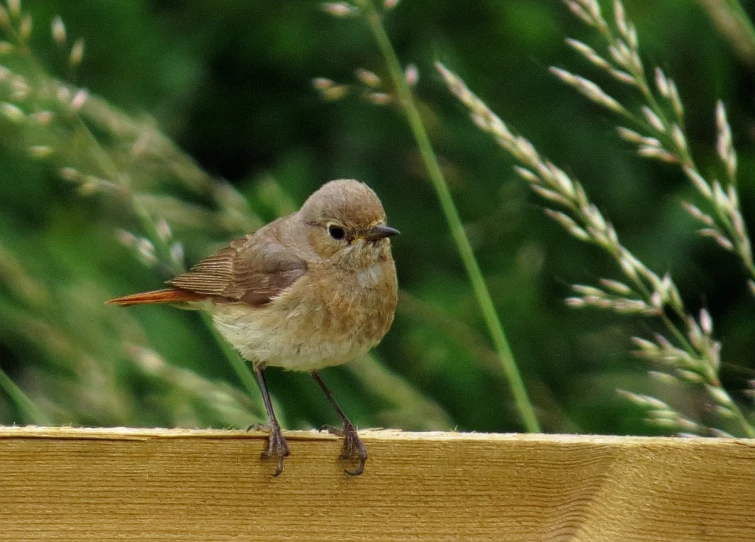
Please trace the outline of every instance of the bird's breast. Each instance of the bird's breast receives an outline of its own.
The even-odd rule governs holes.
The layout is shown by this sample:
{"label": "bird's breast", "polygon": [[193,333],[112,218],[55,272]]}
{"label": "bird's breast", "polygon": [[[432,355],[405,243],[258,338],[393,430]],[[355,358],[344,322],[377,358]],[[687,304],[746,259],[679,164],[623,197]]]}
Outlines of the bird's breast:
{"label": "bird's breast", "polygon": [[356,279],[357,287],[369,290],[379,287],[380,283],[385,279],[386,273],[384,266],[378,263],[370,266],[366,269],[358,271],[356,275]]}
{"label": "bird's breast", "polygon": [[395,271],[392,261],[381,261],[349,273],[337,273],[328,280],[319,281],[319,295],[323,309],[321,325],[333,334],[370,343],[370,347],[377,343],[387,332],[393,320],[397,299],[397,285]]}

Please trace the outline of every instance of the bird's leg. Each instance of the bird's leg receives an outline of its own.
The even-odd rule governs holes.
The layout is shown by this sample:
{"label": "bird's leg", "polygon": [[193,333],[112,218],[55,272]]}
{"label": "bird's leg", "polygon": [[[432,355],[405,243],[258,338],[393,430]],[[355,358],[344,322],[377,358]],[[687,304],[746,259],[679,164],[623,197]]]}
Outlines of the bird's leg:
{"label": "bird's leg", "polygon": [[254,370],[268,416],[269,424],[268,448],[262,454],[262,458],[278,458],[278,464],[273,476],[276,477],[282,473],[284,468],[284,458],[290,455],[290,450],[286,441],[283,436],[273,408],[263,373],[263,370],[255,367]]}
{"label": "bird's leg", "polygon": [[312,371],[311,375],[320,387],[328,400],[343,421],[343,429],[331,426],[322,426],[321,430],[325,429],[330,433],[344,438],[343,451],[339,458],[346,459],[357,458],[360,462],[353,471],[344,469],[347,474],[357,476],[363,473],[365,464],[368,457],[367,450],[358,435],[355,427],[346,415],[324,383],[316,371]]}

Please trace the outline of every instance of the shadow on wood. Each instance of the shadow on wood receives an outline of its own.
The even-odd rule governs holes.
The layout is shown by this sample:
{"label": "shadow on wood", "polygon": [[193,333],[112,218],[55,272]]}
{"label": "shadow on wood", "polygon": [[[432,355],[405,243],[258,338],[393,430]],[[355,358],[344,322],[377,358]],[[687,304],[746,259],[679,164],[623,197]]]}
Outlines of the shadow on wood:
{"label": "shadow on wood", "polygon": [[344,475],[339,439],[311,432],[287,432],[293,453],[279,479],[270,477],[275,465],[258,457],[265,444],[265,434],[225,431],[0,427],[0,539],[5,540],[100,540],[114,538],[130,540],[507,540],[632,541],[755,540],[755,441],[738,440],[542,435],[515,435],[360,431],[371,455],[363,476]]}

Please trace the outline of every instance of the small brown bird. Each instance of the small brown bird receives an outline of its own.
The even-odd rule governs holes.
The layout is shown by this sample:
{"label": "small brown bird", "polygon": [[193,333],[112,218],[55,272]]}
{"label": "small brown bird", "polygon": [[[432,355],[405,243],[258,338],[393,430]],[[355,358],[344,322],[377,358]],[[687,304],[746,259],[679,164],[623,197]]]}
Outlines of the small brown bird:
{"label": "small brown bird", "polygon": [[309,371],[343,421],[343,429],[327,427],[330,432],[344,437],[343,459],[357,459],[359,464],[349,474],[362,474],[368,454],[355,428],[318,375],[319,369],[352,361],[379,343],[392,324],[397,301],[397,281],[389,238],[400,233],[387,225],[384,209],[377,195],[365,184],[355,180],[336,180],[327,183],[309,197],[299,211],[278,219],[196,264],[191,270],[168,281],[170,288],[112,299],[110,303],[124,306],[155,303],[166,303],[208,310],[219,332],[253,367],[269,418],[269,440],[263,457],[277,458],[276,477],[282,472],[284,459],[290,452],[272,407],[263,372],[268,365],[301,371]]}

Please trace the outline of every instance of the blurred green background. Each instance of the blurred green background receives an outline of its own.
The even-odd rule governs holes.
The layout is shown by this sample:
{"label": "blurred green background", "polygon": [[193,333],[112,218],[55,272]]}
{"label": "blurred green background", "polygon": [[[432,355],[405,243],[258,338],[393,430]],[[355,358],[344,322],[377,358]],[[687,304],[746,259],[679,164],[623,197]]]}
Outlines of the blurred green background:
{"label": "blurred green background", "polygon": [[[328,103],[310,85],[316,76],[351,84],[358,67],[388,79],[384,63],[364,22],[325,15],[318,2],[234,0],[26,0],[24,7],[33,17],[32,49],[54,77],[68,78],[65,57],[49,36],[50,20],[61,14],[70,38],[86,38],[84,62],[71,79],[145,126],[156,126],[212,176],[228,180],[248,200],[248,207],[221,186],[187,189],[158,167],[151,169],[124,142],[92,127],[118,171],[139,177],[139,193],[150,195],[149,214],[166,218],[190,265],[238,235],[296,207],[321,184],[333,178],[359,178],[380,195],[392,224],[403,232],[393,243],[402,296],[394,327],[370,359],[323,372],[323,377],[358,426],[517,432],[522,427],[463,268],[405,120],[396,108],[371,106],[353,95]],[[536,144],[539,150],[579,179],[634,252],[656,272],[671,271],[690,310],[708,307],[723,345],[723,382],[738,400],[755,375],[755,308],[738,261],[695,233],[696,225],[679,204],[696,196],[678,169],[642,160],[614,135],[616,119],[557,81],[547,70],[551,64],[586,74],[622,97],[631,94],[590,67],[563,43],[567,36],[594,43],[594,36],[556,0],[403,0],[384,21],[403,64],[415,63],[421,76],[415,94],[544,430],[620,434],[658,434],[643,419],[643,413],[617,395],[617,388],[655,395],[673,403],[691,417],[705,420],[711,409],[695,387],[663,386],[648,379],[648,365],[632,357],[630,337],[654,331],[653,321],[565,307],[571,284],[618,276],[614,264],[593,247],[575,241],[544,215],[542,203],[511,170],[512,160],[472,124],[432,69],[436,59],[457,72],[498,114]],[[41,411],[36,419],[6,393],[0,391],[0,422],[143,426],[240,427],[259,420],[259,397],[246,392],[197,314],[166,307],[117,308],[103,305],[108,298],[159,287],[172,273],[163,266],[144,266],[115,232],[147,233],[128,205],[107,190],[85,197],[56,173],[68,164],[82,171],[102,159],[61,127],[54,135],[37,129],[55,153],[44,161],[28,156],[27,147],[36,143],[28,131],[4,118],[0,123],[0,367]],[[740,193],[746,220],[755,224],[753,65],[738,55],[697,1],[626,0],[627,15],[636,23],[647,66],[659,65],[676,81],[687,110],[689,136],[704,170],[715,158],[714,104],[720,97],[727,105],[741,164]],[[268,381],[285,427],[306,428],[337,420],[309,376],[270,369]],[[22,68],[25,58],[0,56],[0,64]],[[2,83],[2,101],[9,101],[9,85]],[[742,4],[755,14],[755,1]]]}

